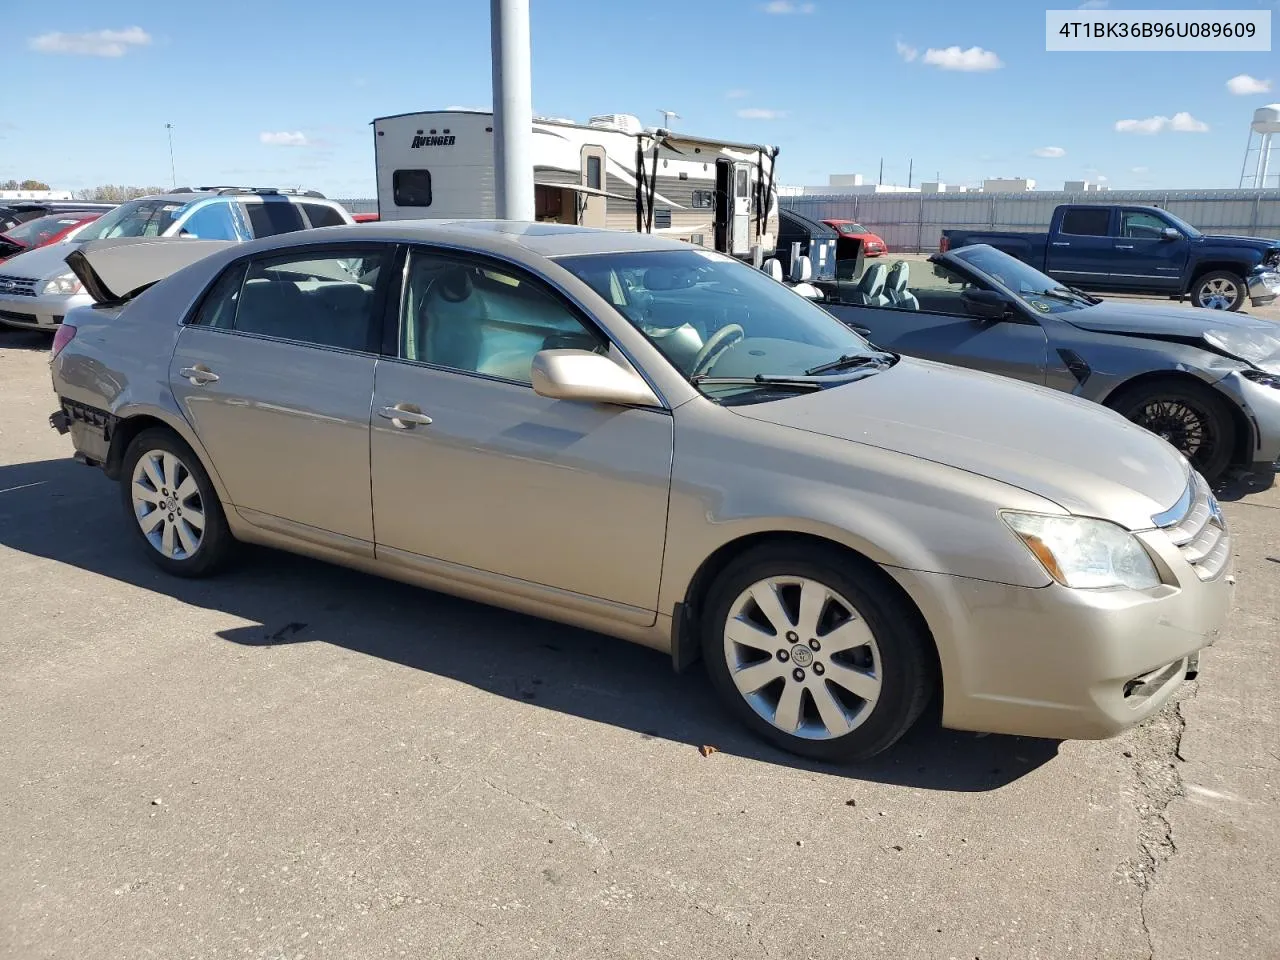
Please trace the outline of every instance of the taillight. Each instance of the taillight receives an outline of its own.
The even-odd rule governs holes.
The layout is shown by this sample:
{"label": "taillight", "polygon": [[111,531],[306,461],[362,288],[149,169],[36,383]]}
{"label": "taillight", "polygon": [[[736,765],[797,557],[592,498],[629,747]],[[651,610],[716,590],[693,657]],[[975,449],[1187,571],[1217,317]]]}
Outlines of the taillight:
{"label": "taillight", "polygon": [[950,241],[948,237],[944,236],[940,239],[939,250],[944,253],[949,251]]}
{"label": "taillight", "polygon": [[73,325],[62,323],[57,329],[55,333],[52,345],[51,358],[56,358],[61,351],[75,338],[78,329]]}

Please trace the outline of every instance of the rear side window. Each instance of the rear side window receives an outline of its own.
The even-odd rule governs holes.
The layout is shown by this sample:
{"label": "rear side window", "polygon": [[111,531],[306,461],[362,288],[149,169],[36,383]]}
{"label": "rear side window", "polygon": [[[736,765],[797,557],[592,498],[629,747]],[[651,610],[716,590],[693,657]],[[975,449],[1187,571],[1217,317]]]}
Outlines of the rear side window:
{"label": "rear side window", "polygon": [[280,199],[245,204],[254,236],[258,238],[277,235],[306,229],[300,210],[287,200]]}
{"label": "rear side window", "polygon": [[397,170],[393,172],[393,198],[396,205],[402,207],[429,207],[432,202],[432,184],[430,171],[425,169]]}
{"label": "rear side window", "polygon": [[1111,212],[1109,208],[1102,207],[1098,208],[1074,208],[1069,210],[1064,214],[1060,231],[1064,234],[1083,236],[1108,236]]}
{"label": "rear side window", "polygon": [[190,324],[230,330],[233,326],[247,264],[242,262],[227,269],[210,288]]}
{"label": "rear side window", "polygon": [[302,203],[298,204],[304,211],[311,227],[315,228],[344,225],[346,222],[339,211],[330,206],[312,203]]}

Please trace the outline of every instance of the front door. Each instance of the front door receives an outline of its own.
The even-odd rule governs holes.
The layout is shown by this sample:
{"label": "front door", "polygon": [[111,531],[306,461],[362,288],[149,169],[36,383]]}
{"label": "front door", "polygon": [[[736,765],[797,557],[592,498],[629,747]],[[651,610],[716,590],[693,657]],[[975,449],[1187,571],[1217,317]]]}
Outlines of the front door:
{"label": "front door", "polygon": [[1111,208],[1103,206],[1081,206],[1070,208],[1064,212],[1058,232],[1049,234],[1046,258],[1046,272],[1063,283],[1088,289],[1106,288],[1109,283],[1115,252],[1114,233]]}
{"label": "front door", "polygon": [[1144,210],[1121,210],[1119,235],[1114,242],[1115,255],[1112,264],[1111,284],[1118,288],[1135,288],[1157,292],[1178,293],[1181,288],[1181,280],[1188,253],[1188,245],[1185,239],[1166,239],[1162,233],[1169,225],[1162,219]]}
{"label": "front door", "polygon": [[752,204],[750,176],[751,164],[744,162],[734,163],[732,240],[730,252],[736,256],[744,256],[750,253],[751,202]]}
{"label": "front door", "polygon": [[361,245],[258,258],[228,267],[191,321],[182,329],[168,375],[173,392],[221,478],[233,508],[250,521],[277,526],[284,520],[302,537],[309,527],[373,545],[368,457],[370,401],[374,386],[381,277],[391,254],[381,245]]}
{"label": "front door", "polygon": [[994,321],[977,319],[968,313],[961,297],[965,290],[984,287],[944,264],[902,262],[898,268],[907,271],[903,296],[887,305],[875,306],[825,304],[827,309],[847,324],[864,333],[877,347],[924,359],[972,368],[1042,385],[1046,383],[1048,338],[1041,324],[1015,313],[1016,319]]}
{"label": "front door", "polygon": [[458,576],[470,571],[510,578],[512,589],[531,584],[610,604],[614,615],[642,624],[653,622],[665,537],[673,442],[670,412],[555,400],[538,396],[529,385],[532,356],[546,348],[611,349],[597,329],[541,283],[511,267],[461,255],[418,250],[412,253],[404,292],[397,356],[379,362],[375,383],[371,445],[374,520],[379,558],[415,565],[431,559],[451,564]]}

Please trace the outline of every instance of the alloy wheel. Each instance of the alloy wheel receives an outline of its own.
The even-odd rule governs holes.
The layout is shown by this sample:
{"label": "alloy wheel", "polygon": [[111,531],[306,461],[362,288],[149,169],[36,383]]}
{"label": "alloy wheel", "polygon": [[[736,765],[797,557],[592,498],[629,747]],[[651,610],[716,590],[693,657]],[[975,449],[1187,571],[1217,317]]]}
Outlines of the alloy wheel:
{"label": "alloy wheel", "polygon": [[1239,286],[1232,280],[1225,277],[1214,277],[1200,286],[1197,297],[1199,306],[1203,308],[1223,310],[1230,310],[1236,303],[1240,295]]}
{"label": "alloy wheel", "polygon": [[758,716],[788,735],[814,740],[827,740],[847,734],[868,720],[881,694],[883,680],[880,652],[872,632],[853,604],[822,582],[802,577],[769,577],[746,588],[732,604],[724,628],[724,652],[734,686]]}
{"label": "alloy wheel", "polygon": [[139,458],[132,473],[130,493],[134,514],[143,534],[154,549],[170,560],[186,560],[195,555],[203,542],[206,522],[204,505],[196,479],[180,458],[167,450],[154,449]]}
{"label": "alloy wheel", "polygon": [[1210,418],[1207,412],[1184,400],[1153,398],[1137,410],[1132,417],[1133,422],[1164,439],[1195,464],[1202,465],[1212,458],[1216,443],[1211,426]]}

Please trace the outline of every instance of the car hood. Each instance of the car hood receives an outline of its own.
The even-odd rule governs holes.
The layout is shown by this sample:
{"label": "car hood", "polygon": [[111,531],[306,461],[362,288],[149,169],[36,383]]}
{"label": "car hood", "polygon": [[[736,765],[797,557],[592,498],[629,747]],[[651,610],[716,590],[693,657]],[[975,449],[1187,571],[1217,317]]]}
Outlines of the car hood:
{"label": "car hood", "polygon": [[1140,337],[1190,344],[1267,369],[1280,368],[1280,328],[1275,323],[1244,314],[1213,310],[1104,301],[1099,304],[1070,313],[1058,314],[1058,318],[1078,328],[1093,332]]}
{"label": "car hood", "polygon": [[1278,247],[1280,247],[1280,240],[1239,236],[1202,234],[1198,239],[1201,243],[1216,245],[1247,247],[1263,251]]}
{"label": "car hood", "polygon": [[4,272],[9,275],[38,280],[48,280],[71,271],[64,258],[75,248],[74,242],[69,241],[51,244],[14,255],[4,263]]}
{"label": "car hood", "polygon": [[1187,465],[1171,445],[1108,409],[1069,395],[992,375],[903,357],[891,369],[844,385],[776,401],[728,408],[742,416],[929,460],[1002,482],[1051,500],[1073,514],[1106,518],[1134,530],[1152,528],[1152,517],[1174,505],[1187,486]]}

